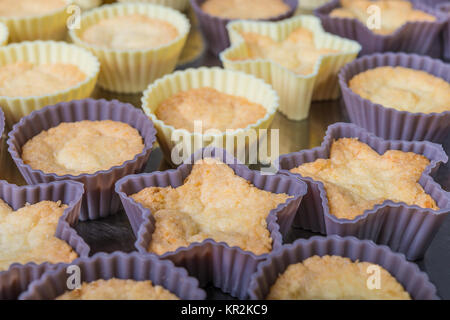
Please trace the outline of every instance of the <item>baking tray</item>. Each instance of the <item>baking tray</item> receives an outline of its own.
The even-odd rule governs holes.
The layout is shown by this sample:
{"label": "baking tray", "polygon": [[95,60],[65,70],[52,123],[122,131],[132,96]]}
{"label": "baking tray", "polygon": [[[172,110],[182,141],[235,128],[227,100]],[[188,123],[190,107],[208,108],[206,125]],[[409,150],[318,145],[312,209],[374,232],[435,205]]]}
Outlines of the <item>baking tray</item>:
{"label": "baking tray", "polygon": [[[326,128],[331,124],[337,122],[349,122],[341,101],[313,102],[309,118],[302,121],[291,121],[278,112],[271,127],[280,130],[280,154],[312,148],[320,145],[325,134]],[[136,240],[124,211],[122,210],[117,214],[101,220],[84,222],[80,222],[76,228],[78,232],[91,247],[91,255],[100,252],[109,252],[119,251],[130,252],[135,251],[134,244]],[[425,255],[424,259],[416,262],[422,270],[426,272],[437,288],[439,296],[444,299],[450,299],[450,216],[442,226]],[[121,101],[128,102],[139,108],[141,94],[131,95],[116,94],[96,88],[93,98],[117,99]],[[164,160],[160,149],[156,146],[151,155],[145,171],[149,172],[171,168]],[[450,191],[450,167],[447,163],[439,169],[437,180],[446,191]],[[298,238],[308,238],[317,234],[307,231],[293,228],[287,240],[291,242]],[[212,287],[207,287],[208,299],[233,299],[232,297]],[[2,178],[17,184],[25,184],[19,173],[15,172],[2,173]],[[214,57],[206,53],[199,64],[205,66],[220,66],[220,62]],[[447,136],[444,146],[446,152],[450,155],[450,136]]]}

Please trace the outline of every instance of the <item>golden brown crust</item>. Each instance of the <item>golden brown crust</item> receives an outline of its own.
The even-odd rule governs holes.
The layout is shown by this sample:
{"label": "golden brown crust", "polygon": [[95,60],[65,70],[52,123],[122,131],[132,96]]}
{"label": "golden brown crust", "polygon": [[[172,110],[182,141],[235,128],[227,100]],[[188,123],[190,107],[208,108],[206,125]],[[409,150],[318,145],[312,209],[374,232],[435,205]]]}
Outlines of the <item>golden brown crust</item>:
{"label": "golden brown crust", "polygon": [[259,1],[251,0],[207,0],[201,5],[201,9],[208,14],[219,17],[229,19],[264,19],[278,16],[289,11],[290,7],[282,0],[257,0]]}
{"label": "golden brown crust", "polygon": [[49,13],[56,10],[64,8],[67,4],[67,1],[61,0],[2,0],[0,3],[0,17],[24,17],[41,15]]}
{"label": "golden brown crust", "polygon": [[77,254],[73,250],[66,242],[54,236],[59,219],[67,207],[59,202],[46,201],[42,201],[33,205],[28,205],[14,212],[4,201],[0,199],[0,271],[7,270],[10,265],[14,263],[18,263],[25,264],[29,262],[34,262],[40,264],[45,262],[56,263],[64,262],[68,263],[77,258]]}
{"label": "golden brown crust", "polygon": [[154,286],[150,280],[145,281],[125,280],[113,278],[114,279],[106,280],[101,279],[89,283],[83,282],[81,288],[71,291],[65,293],[56,298],[56,300],[178,300],[179,298],[161,286]]}
{"label": "golden brown crust", "polygon": [[436,203],[423,189],[418,182],[423,172],[429,163],[428,159],[423,156],[410,152],[404,152],[396,150],[389,150],[381,156],[367,145],[353,138],[342,138],[332,143],[330,154],[330,159],[319,159],[313,162],[304,164],[290,171],[323,182],[327,195],[330,213],[339,218],[348,219],[353,219],[363,214],[365,210],[370,210],[377,204],[381,204],[386,200],[391,200],[395,202],[404,202],[409,205],[417,205],[423,208],[438,210]]}
{"label": "golden brown crust", "polygon": [[262,105],[251,102],[245,98],[226,94],[209,87],[195,89],[180,92],[167,99],[161,103],[155,113],[157,118],[161,120],[166,124],[172,126],[177,129],[185,129],[190,132],[194,132],[194,121],[201,121],[203,132],[210,129],[216,129],[224,132],[228,129],[234,129],[245,128],[250,125],[265,117],[267,111]]}
{"label": "golden brown crust", "polygon": [[0,96],[19,97],[37,96],[49,94],[68,89],[77,85],[86,79],[86,75],[77,66],[70,64],[58,63],[52,64],[34,65],[28,62],[20,62],[12,64],[8,64],[0,67]]}
{"label": "golden brown crust", "polygon": [[[314,256],[305,260],[301,263],[290,265],[282,275],[280,275],[275,283],[271,288],[267,299],[274,300],[351,300],[355,299],[360,300],[411,300],[410,296],[391,274],[380,266],[366,262],[353,262],[348,258],[336,256]],[[370,282],[370,277],[375,276],[373,267],[378,267],[380,278],[379,289],[369,289],[368,281]]]}
{"label": "golden brown crust", "polygon": [[207,158],[196,162],[191,173],[186,179],[183,185],[177,188],[163,188],[151,187],[142,190],[138,193],[131,196],[135,201],[150,209],[156,220],[156,226],[148,251],[160,254],[175,250],[179,247],[185,247],[194,242],[200,242],[208,238],[225,242],[231,246],[236,246],[259,255],[270,252],[272,247],[272,241],[267,226],[266,219],[271,210],[275,208],[280,204],[286,202],[289,196],[285,194],[276,194],[256,188],[246,180],[236,175],[231,168],[217,160]]}
{"label": "golden brown crust", "polygon": [[349,18],[357,19],[365,25],[373,13],[369,9],[370,6],[375,5],[380,8],[380,28],[376,29],[371,29],[371,31],[377,34],[387,35],[394,32],[403,25],[408,22],[421,21],[436,21],[436,17],[425,12],[414,8],[410,1],[402,0],[341,0],[341,7],[335,9],[330,13],[330,17]]}
{"label": "golden brown crust", "polygon": [[379,67],[377,68],[368,70],[353,77],[349,82],[350,89],[362,97],[371,101],[389,108],[416,113],[419,112],[426,113],[450,111],[450,84],[443,79],[432,75],[426,72],[402,67]]}
{"label": "golden brown crust", "polygon": [[234,60],[262,59],[271,60],[301,75],[307,75],[312,74],[318,61],[321,56],[328,54],[336,53],[338,51],[327,48],[319,48],[315,45],[314,38],[314,34],[308,29],[300,27],[295,30],[284,40],[280,42],[276,42],[270,37],[250,32],[242,32],[241,34],[245,40],[248,51],[248,55],[244,57],[239,57]]}
{"label": "golden brown crust", "polygon": [[177,28],[168,22],[163,20],[151,18],[141,14],[130,14],[130,15],[115,17],[101,20],[86,29],[81,36],[82,40],[90,44],[105,48],[120,50],[150,49],[165,45],[172,41],[178,36],[178,32]]}
{"label": "golden brown crust", "polygon": [[25,143],[22,150],[22,160],[36,170],[41,170],[46,173],[54,173],[60,175],[70,174],[75,175],[86,173],[91,174],[101,170],[107,170],[114,166],[122,165],[126,161],[131,160],[144,149],[143,138],[136,129],[125,123],[110,120],[98,121],[86,121],[63,123],[37,135]]}

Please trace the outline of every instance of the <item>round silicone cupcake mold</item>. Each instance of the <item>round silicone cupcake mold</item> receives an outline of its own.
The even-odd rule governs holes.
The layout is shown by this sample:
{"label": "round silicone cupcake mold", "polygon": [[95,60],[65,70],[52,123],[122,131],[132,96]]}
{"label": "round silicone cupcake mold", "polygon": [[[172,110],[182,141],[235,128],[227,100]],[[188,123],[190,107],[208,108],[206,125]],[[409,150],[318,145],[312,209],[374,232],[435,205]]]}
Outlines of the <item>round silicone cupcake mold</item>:
{"label": "round silicone cupcake mold", "polygon": [[0,22],[4,23],[9,28],[10,40],[12,42],[17,42],[37,40],[64,40],[64,38],[67,33],[67,23],[70,13],[68,7],[71,2],[70,0],[63,0],[65,5],[45,13],[34,15],[19,17],[21,16],[4,16],[0,17]]}
{"label": "round silicone cupcake mold", "polygon": [[[301,200],[306,191],[306,185],[294,179],[281,175],[264,175],[257,171],[252,171],[221,149],[206,149],[199,151],[186,163],[174,170],[137,175],[132,175],[124,178],[117,182],[116,191],[119,195],[137,239],[136,246],[139,252],[146,253],[155,227],[155,220],[150,211],[129,197],[147,187],[179,187],[192,170],[194,159],[200,159],[204,157],[212,157],[217,158],[228,165],[239,176],[250,182],[257,188],[276,193],[285,193],[293,197],[270,212],[267,218],[267,227],[271,234],[273,251],[281,248],[283,240],[289,230]],[[163,259],[169,259],[179,266],[185,267],[191,275],[199,278],[201,285],[211,282],[225,292],[242,299],[246,297],[246,292],[250,277],[258,263],[266,258],[267,254],[257,255],[237,247],[231,247],[224,243],[218,243],[210,239],[208,239],[200,243],[194,243],[186,247],[180,247],[176,251],[166,253],[160,256]]]}
{"label": "round silicone cupcake mold", "polygon": [[[70,30],[69,34],[74,43],[92,52],[99,60],[102,66],[98,82],[101,87],[110,91],[122,93],[137,93],[142,91],[155,80],[171,72],[175,69],[177,61],[186,41],[190,27],[188,19],[181,13],[168,7],[145,3],[119,3],[110,5],[105,5],[87,12],[81,16],[81,28]],[[178,36],[167,44],[148,49],[123,50],[106,48],[88,43],[82,39],[82,35],[86,29],[104,19],[124,16],[138,13],[154,19],[166,20],[178,30]]]}
{"label": "round silicone cupcake mold", "polygon": [[188,276],[186,270],[174,266],[172,262],[159,260],[156,256],[146,255],[141,255],[137,253],[128,254],[120,252],[116,252],[111,254],[99,253],[89,258],[81,258],[76,260],[70,264],[60,265],[56,268],[47,272],[38,280],[33,282],[28,288],[28,290],[20,295],[19,299],[24,300],[50,300],[56,298],[68,290],[67,285],[67,281],[70,274],[66,274],[68,266],[78,266],[80,269],[81,282],[91,282],[100,279],[108,280],[112,278],[125,279],[129,279],[139,281],[151,280],[153,285],[159,285],[171,292],[181,299],[188,300],[201,300],[206,298],[206,294],[203,290],[199,288],[197,280]]}
{"label": "round silicone cupcake mold", "polygon": [[[269,128],[272,122],[279,104],[279,98],[273,88],[262,80],[250,75],[236,71],[202,67],[198,69],[188,69],[167,75],[151,84],[144,93],[142,99],[142,108],[146,114],[153,122],[158,133],[158,141],[167,161],[172,162],[171,155],[175,148],[181,148],[195,152],[194,148],[199,144],[200,148],[212,145],[221,147],[228,146],[228,142],[248,138],[245,148],[258,143],[259,130]],[[178,129],[165,123],[156,117],[156,111],[161,103],[177,93],[203,87],[210,87],[220,92],[245,98],[264,107],[267,111],[264,117],[244,128],[235,129],[220,133],[209,133],[204,130],[200,132],[190,132],[185,129]],[[237,142],[232,149],[226,150],[237,155],[241,150],[237,150]]]}
{"label": "round silicone cupcake mold", "polygon": [[424,71],[434,76],[439,77],[450,83],[450,65],[439,60],[413,54],[395,53],[385,53],[383,54],[374,54],[360,58],[344,66],[339,73],[339,82],[342,92],[346,108],[351,121],[359,126],[364,128],[385,139],[396,140],[426,140],[440,143],[450,132],[450,110],[439,113],[413,113],[385,107],[379,104],[372,103],[371,101],[363,98],[350,89],[348,83],[354,76],[365,71],[379,67],[386,66],[390,66],[394,67],[399,66]]}
{"label": "round silicone cupcake mold", "polygon": [[435,42],[439,40],[440,33],[445,24],[447,19],[445,15],[419,2],[411,1],[414,7],[436,17],[436,21],[426,21],[408,22],[391,34],[387,35],[382,35],[376,34],[367,28],[365,24],[356,19],[331,17],[329,14],[334,9],[340,7],[340,0],[333,0],[315,10],[315,15],[319,17],[325,30],[331,33],[357,41],[362,45],[361,55],[365,55],[377,52],[404,52],[421,54],[425,55],[430,52]]}
{"label": "round silicone cupcake mold", "polygon": [[[104,100],[84,99],[61,103],[36,111],[25,117],[17,124],[9,134],[8,150],[22,175],[29,184],[33,184],[53,181],[68,180],[77,181],[84,184],[85,190],[82,203],[80,220],[92,220],[105,217],[118,211],[120,207],[120,201],[114,190],[114,182],[127,175],[142,172],[149,157],[153,144],[156,139],[156,132],[152,123],[141,110],[136,108],[129,104],[120,102],[116,100],[110,101]],[[92,174],[82,174],[77,176],[69,175],[58,175],[51,173],[45,173],[40,170],[34,170],[21,159],[22,147],[27,141],[44,130],[47,130],[58,125],[62,122],[75,122],[83,120],[112,120],[126,123],[139,131],[144,143],[144,149],[131,160],[125,162],[119,166],[115,166],[107,170],[102,170]]]}
{"label": "round silicone cupcake mold", "polygon": [[316,236],[307,240],[300,239],[291,244],[286,245],[280,250],[271,254],[269,258],[258,266],[257,272],[253,276],[249,288],[249,295],[250,299],[264,299],[268,294],[272,285],[274,284],[280,274],[284,272],[289,265],[299,263],[310,257],[318,255],[319,256],[332,255],[350,258],[353,261],[362,261],[374,263],[379,265],[388,271],[404,288],[410,295],[412,299],[419,300],[439,299],[436,293],[436,288],[429,280],[427,275],[419,269],[416,264],[406,261],[405,257],[401,254],[395,253],[385,246],[376,245],[371,241],[363,240],[359,240],[353,237],[348,237],[342,238],[337,236],[321,237]]}
{"label": "round silicone cupcake mold", "polygon": [[36,96],[28,96],[24,97],[14,96],[0,96],[0,104],[5,114],[6,124],[9,129],[23,117],[35,110],[41,109],[45,106],[60,102],[86,98],[90,96],[94,89],[100,69],[99,60],[88,51],[77,46],[63,42],[47,41],[28,41],[6,46],[0,48],[0,65],[2,66],[19,62],[29,62],[33,64],[51,64],[58,63],[71,64],[79,68],[86,76],[85,80],[72,87],[52,93]]}
{"label": "round silicone cupcake mold", "polygon": [[[301,203],[295,222],[296,226],[326,235],[353,236],[363,239],[369,239],[379,244],[387,245],[394,251],[404,253],[409,260],[415,260],[422,257],[444,220],[450,212],[450,197],[433,178],[440,164],[448,162],[448,158],[441,146],[430,142],[411,142],[395,140],[384,140],[353,124],[338,123],[329,126],[325,137],[320,147],[314,148],[280,156],[279,161],[280,172],[306,182],[308,186],[308,192]],[[313,162],[318,159],[328,159],[332,142],[341,138],[358,138],[361,142],[365,143],[381,155],[388,150],[398,150],[420,154],[429,159],[430,163],[423,173],[419,181],[425,192],[433,198],[440,209],[435,211],[415,206],[409,206],[404,203],[387,200],[352,220],[346,219],[340,219],[330,213],[326,191],[322,182],[290,172],[289,170],[305,163]]]}

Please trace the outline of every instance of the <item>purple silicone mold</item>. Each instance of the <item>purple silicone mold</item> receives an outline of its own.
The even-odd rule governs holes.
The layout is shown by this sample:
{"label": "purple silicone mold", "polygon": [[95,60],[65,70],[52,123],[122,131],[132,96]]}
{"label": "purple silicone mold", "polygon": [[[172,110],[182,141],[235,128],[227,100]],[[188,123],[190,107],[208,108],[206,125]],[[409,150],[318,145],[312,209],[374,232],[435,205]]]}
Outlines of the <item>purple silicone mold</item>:
{"label": "purple silicone mold", "polygon": [[[176,170],[129,176],[117,181],[116,190],[120,197],[137,239],[136,246],[139,252],[146,253],[155,227],[155,221],[150,211],[128,197],[147,187],[165,187],[169,186],[176,187],[182,185],[186,177],[190,174],[195,160],[205,157],[215,157],[226,163],[239,176],[249,181],[257,188],[276,193],[285,193],[294,197],[270,212],[267,218],[267,226],[273,240],[273,251],[282,247],[282,237],[288,233],[302,198],[306,193],[306,185],[283,175],[263,175],[256,171],[251,170],[221,149],[213,149],[207,148],[201,150]],[[224,243],[218,243],[210,239],[208,239],[200,243],[194,243],[187,247],[178,249],[174,252],[168,252],[160,257],[172,260],[176,265],[185,267],[191,275],[197,277],[202,285],[211,282],[217,287],[244,300],[250,278],[258,263],[266,258],[267,254],[257,256],[251,252],[245,251],[238,247],[231,247]]]}
{"label": "purple silicone mold", "polygon": [[300,239],[291,244],[285,246],[280,250],[270,255],[269,259],[259,264],[257,271],[253,276],[249,288],[249,295],[250,299],[264,299],[268,294],[272,285],[275,283],[279,275],[283,273],[289,265],[299,263],[310,257],[317,255],[319,256],[332,255],[346,257],[354,261],[364,261],[380,265],[390,273],[404,288],[410,295],[412,299],[419,300],[439,299],[436,293],[436,288],[429,280],[428,276],[418,268],[416,264],[406,261],[404,255],[392,252],[388,247],[376,245],[371,241],[363,240],[359,240],[353,237],[348,237],[342,238],[337,236],[321,237],[316,236],[307,240]]}
{"label": "purple silicone mold", "polygon": [[[234,21],[233,19],[227,19],[211,15],[205,12],[201,9],[201,5],[207,0],[191,0],[192,7],[198,19],[200,27],[211,52],[217,55],[222,51],[230,46],[230,42],[226,27],[229,22]],[[296,11],[298,4],[298,0],[283,0],[290,7],[289,11],[281,15],[267,19],[262,19],[262,21],[279,21],[291,17]]]}
{"label": "purple silicone mold", "polygon": [[[64,102],[35,111],[21,119],[19,123],[15,124],[12,130],[9,134],[8,149],[14,161],[27,183],[32,184],[55,181],[66,180],[78,181],[84,184],[85,192],[82,203],[80,220],[92,220],[105,217],[116,212],[120,209],[120,201],[114,190],[114,182],[127,175],[142,172],[148,160],[153,144],[156,140],[156,132],[152,123],[142,111],[129,104],[114,100],[110,101],[104,100],[85,99],[68,102]],[[115,166],[107,170],[102,170],[92,174],[82,174],[77,176],[69,175],[59,175],[51,173],[45,173],[40,170],[34,170],[21,159],[22,146],[30,139],[44,130],[47,130],[58,125],[62,122],[74,122],[84,120],[110,120],[124,122],[138,130],[144,141],[144,149],[131,160],[125,162],[119,166]]]}
{"label": "purple silicone mold", "polygon": [[438,19],[433,22],[425,21],[413,22],[409,22],[405,24],[393,33],[389,35],[379,35],[374,33],[366,27],[363,23],[356,19],[331,17],[329,15],[333,9],[340,7],[340,0],[333,0],[315,10],[315,15],[320,18],[323,26],[326,31],[340,36],[354,40],[360,43],[362,47],[361,55],[365,55],[377,52],[404,52],[422,54],[426,55],[433,47],[434,43],[438,42],[441,31],[447,20],[444,14],[423,4],[412,1],[415,8],[424,11],[434,16]]}
{"label": "purple silicone mold", "polygon": [[449,60],[450,60],[450,3],[444,3],[440,5],[439,4],[438,8],[443,14],[447,15],[447,23],[445,27],[444,26],[443,39],[443,55],[444,59]]}
{"label": "purple silicone mold", "polygon": [[[9,184],[5,181],[0,181],[0,198],[10,205],[15,210],[21,208],[27,203],[33,204],[44,200],[55,201],[60,201],[68,206],[59,220],[55,236],[62,240],[66,241],[77,253],[80,257],[84,257],[88,256],[90,249],[89,247],[73,228],[78,221],[83,193],[84,189],[82,184],[76,182],[66,181],[61,181],[38,185],[21,187],[11,184]],[[37,265],[34,263],[28,263],[24,265],[16,264],[12,264],[8,270],[0,272],[0,299],[16,299],[19,294],[24,291],[30,282],[35,279],[46,270],[53,266],[48,263]]]}
{"label": "purple silicone mold", "polygon": [[343,67],[339,73],[338,77],[344,100],[347,111],[352,122],[364,128],[385,139],[396,140],[426,140],[434,142],[442,142],[450,132],[450,110],[439,113],[413,113],[405,111],[401,111],[391,108],[387,108],[363,98],[351,90],[348,85],[349,81],[356,75],[365,71],[379,67],[386,66],[399,66],[423,71],[450,82],[450,65],[442,62],[442,61],[419,55],[399,53],[386,53],[384,54],[375,54],[357,59]]}
{"label": "purple silicone mold", "polygon": [[[279,161],[280,173],[295,177],[307,183],[308,187],[308,194],[303,198],[296,219],[294,223],[301,228],[329,235],[335,234],[341,236],[355,236],[362,239],[369,239],[388,246],[395,251],[404,253],[409,260],[415,260],[422,257],[442,223],[450,211],[450,195],[441,188],[432,178],[441,163],[445,163],[449,160],[441,146],[430,142],[415,142],[384,140],[353,124],[338,123],[328,127],[325,138],[320,147],[280,156]],[[388,150],[400,150],[406,152],[412,152],[423,155],[430,160],[430,164],[423,173],[419,182],[424,189],[436,202],[440,210],[435,211],[388,200],[359,216],[352,220],[338,218],[329,212],[328,200],[323,183],[297,174],[293,174],[289,170],[305,163],[312,162],[320,158],[325,159],[329,158],[329,152],[334,139],[354,137],[367,144],[381,155]]]}
{"label": "purple silicone mold", "polygon": [[129,279],[140,281],[151,280],[154,285],[159,285],[171,292],[181,299],[188,300],[202,300],[206,298],[206,294],[203,290],[199,288],[197,279],[188,276],[186,270],[174,266],[172,262],[160,260],[155,256],[134,253],[128,254],[120,252],[116,252],[111,254],[99,253],[89,258],[81,258],[76,260],[70,264],[61,265],[54,269],[47,272],[39,279],[30,284],[27,291],[21,294],[19,299],[24,300],[49,300],[54,299],[67,291],[67,278],[71,275],[66,273],[67,267],[75,265],[79,267],[81,272],[81,282],[91,282],[100,279],[108,280],[112,278],[125,279]]}
{"label": "purple silicone mold", "polygon": [[31,282],[40,278],[44,273],[46,271],[52,268],[52,266],[45,264],[38,265],[30,263],[25,265],[17,265],[11,266],[7,272],[0,273],[0,300],[17,300],[21,293],[27,290],[28,286]]}

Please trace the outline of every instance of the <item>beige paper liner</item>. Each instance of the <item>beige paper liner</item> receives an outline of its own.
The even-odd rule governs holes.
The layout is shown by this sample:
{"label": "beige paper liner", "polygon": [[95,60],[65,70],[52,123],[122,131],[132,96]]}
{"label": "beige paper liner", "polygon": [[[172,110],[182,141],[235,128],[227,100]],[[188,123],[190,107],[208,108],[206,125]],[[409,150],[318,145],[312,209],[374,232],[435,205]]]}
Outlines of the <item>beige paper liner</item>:
{"label": "beige paper liner", "polygon": [[[74,43],[91,51],[100,60],[101,66],[101,70],[98,82],[100,86],[107,90],[122,93],[137,93],[145,90],[150,83],[166,74],[171,73],[174,69],[186,41],[190,26],[189,22],[185,16],[177,11],[164,6],[141,3],[119,3],[117,4],[107,5],[94,9],[83,14],[81,18],[81,29],[71,29],[69,33]],[[179,34],[177,38],[165,45],[156,48],[143,50],[115,50],[96,46],[82,41],[80,37],[87,28],[103,19],[134,14],[144,14],[152,18],[164,20],[170,23],[177,28]]]}
{"label": "beige paper liner", "polygon": [[16,42],[36,40],[63,40],[67,32],[67,21],[70,15],[67,9],[71,1],[70,0],[66,0],[67,4],[63,7],[44,14],[31,16],[19,17],[0,17],[0,22],[4,23],[9,28],[10,38],[10,42]]}
{"label": "beige paper liner", "polygon": [[45,106],[55,104],[59,102],[86,98],[90,96],[95,86],[97,79],[100,67],[98,60],[89,52],[79,47],[62,42],[48,41],[31,41],[0,47],[0,66],[11,64],[18,62],[28,62],[36,64],[66,63],[76,65],[80,70],[86,74],[86,79],[75,86],[64,90],[42,96],[14,97],[0,96],[0,104],[5,114],[7,127],[11,129],[12,125],[17,122],[24,116]]}
{"label": "beige paper liner", "polygon": [[331,0],[298,0],[299,3],[295,15],[306,14],[313,14],[313,11],[326,3],[330,1]]}
{"label": "beige paper liner", "polygon": [[[319,19],[312,16],[298,16],[278,22],[265,22],[243,21],[230,22],[227,27],[232,44],[230,48],[221,53],[220,58],[226,69],[242,71],[252,74],[271,84],[280,96],[280,111],[292,120],[301,120],[308,117],[311,101],[337,99],[340,94],[337,76],[338,72],[342,66],[355,59],[361,47],[357,42],[349,40],[324,32]],[[300,27],[307,28],[313,32],[316,46],[320,48],[325,47],[341,51],[338,53],[323,55],[316,65],[312,74],[308,75],[299,75],[288,69],[270,60],[256,59],[250,59],[244,60],[248,53],[246,44],[239,32],[253,32],[268,36],[277,41],[283,41],[291,32]]]}
{"label": "beige paper liner", "polygon": [[[208,68],[204,67],[197,69],[188,69],[184,71],[177,71],[158,80],[145,91],[142,100],[142,107],[144,111],[152,120],[157,131],[158,141],[166,159],[173,164],[171,153],[174,148],[180,141],[171,138],[184,137],[178,147],[182,147],[191,152],[183,155],[184,159],[200,148],[211,146],[227,149],[230,154],[237,156],[237,153],[244,151],[236,148],[226,147],[227,142],[234,141],[234,146],[238,146],[237,140],[243,138],[255,129],[257,134],[247,140],[246,147],[257,142],[259,129],[269,129],[278,107],[278,96],[271,86],[256,77],[239,72],[217,68]],[[250,101],[261,104],[267,111],[266,116],[257,122],[246,127],[217,135],[191,133],[184,129],[176,129],[172,126],[167,125],[156,117],[155,113],[159,105],[165,100],[179,92],[202,87],[211,87],[221,92],[246,98]]]}
{"label": "beige paper liner", "polygon": [[117,1],[123,3],[136,2],[140,2],[145,3],[156,4],[166,6],[182,12],[186,11],[189,7],[189,0],[119,0]]}
{"label": "beige paper liner", "polygon": [[8,28],[5,24],[0,22],[0,46],[3,46],[7,44],[8,42],[9,36],[9,32]]}

